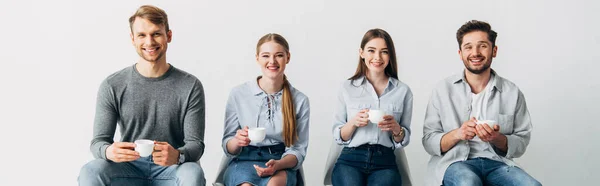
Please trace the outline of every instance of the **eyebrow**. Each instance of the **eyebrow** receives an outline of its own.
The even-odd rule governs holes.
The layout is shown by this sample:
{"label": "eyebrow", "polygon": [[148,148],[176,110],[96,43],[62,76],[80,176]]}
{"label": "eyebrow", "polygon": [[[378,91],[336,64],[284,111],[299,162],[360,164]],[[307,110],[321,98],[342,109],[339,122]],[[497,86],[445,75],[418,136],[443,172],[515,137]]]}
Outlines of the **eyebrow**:
{"label": "eyebrow", "polygon": [[[153,34],[160,33],[162,32],[160,30],[156,30],[156,31],[149,32],[149,34]],[[136,32],[136,35],[144,34],[148,34],[145,32]]]}
{"label": "eyebrow", "polygon": [[[367,49],[377,49],[374,47],[367,47]],[[387,50],[387,48],[383,48],[380,50]]]}

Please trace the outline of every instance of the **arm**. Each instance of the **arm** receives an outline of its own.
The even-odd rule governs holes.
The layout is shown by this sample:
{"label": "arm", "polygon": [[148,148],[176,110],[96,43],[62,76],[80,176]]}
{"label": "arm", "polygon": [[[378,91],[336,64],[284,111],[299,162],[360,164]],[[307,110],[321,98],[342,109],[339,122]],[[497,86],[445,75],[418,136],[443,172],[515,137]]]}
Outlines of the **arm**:
{"label": "arm", "polygon": [[434,156],[440,156],[451,149],[459,142],[463,140],[469,140],[474,138],[476,131],[475,126],[476,126],[474,117],[464,123],[457,129],[452,130],[449,132],[445,132],[442,124],[441,115],[440,111],[438,106],[440,102],[438,93],[435,89],[431,97],[426,111],[424,124],[423,129],[424,134],[422,139],[425,150],[430,154]]}
{"label": "arm", "polygon": [[[249,140],[247,137],[247,127],[240,131],[240,126],[238,118],[236,106],[237,104],[235,97],[235,88],[230,94],[226,106],[225,117],[224,132],[222,140],[222,147],[225,153],[229,157],[233,157],[240,153],[243,146],[247,146],[249,144]],[[241,145],[237,137],[241,137],[246,138],[240,142],[244,142]]]}
{"label": "arm", "polygon": [[422,142],[425,149],[430,155],[437,156],[441,156],[442,152],[441,147],[442,137],[445,133],[443,129],[441,121],[441,117],[437,106],[439,103],[437,94],[438,94],[436,90],[434,90],[431,96],[426,110],[424,123],[423,126],[423,133]]}
{"label": "arm", "polygon": [[298,135],[298,138],[292,147],[287,148],[281,159],[279,163],[279,167],[275,167],[276,170],[280,170],[290,168],[296,170],[300,168],[305,158],[309,141],[309,126],[310,110],[310,106],[308,98],[305,98],[302,102],[296,117],[297,124],[296,131]]}
{"label": "arm", "polygon": [[[412,93],[409,89],[405,98],[403,102],[403,110],[402,115],[400,119],[399,127],[393,131],[392,132],[392,137],[395,147],[396,148],[400,148],[404,147],[408,145],[410,141],[410,137],[411,133],[410,126],[412,117],[413,101],[413,97]],[[403,130],[402,135],[398,136],[394,136],[397,134],[401,133],[401,130]]]}
{"label": "arm", "polygon": [[[530,116],[527,107],[525,99],[523,94],[519,90],[518,95],[517,106],[514,117],[514,122],[513,133],[506,135],[506,151],[505,158],[516,158],[520,157],[524,154],[529,143],[532,129],[532,125]],[[502,142],[500,141],[499,145],[493,144],[498,148],[502,149]]]}
{"label": "arm", "polygon": [[119,114],[115,105],[114,95],[112,89],[105,79],[101,84],[97,94],[97,100],[96,107],[93,130],[93,138],[90,145],[90,150],[95,158],[102,159],[107,159],[106,152],[107,149],[113,142],[114,135],[119,117]]}
{"label": "arm", "polygon": [[183,124],[184,128],[184,141],[185,145],[176,149],[185,156],[185,162],[193,162],[198,161],[203,154],[205,146],[204,142],[205,122],[205,100],[203,87],[200,81],[196,80],[193,86],[188,103],[188,108],[185,115]]}
{"label": "arm", "polygon": [[352,136],[357,128],[362,126],[366,126],[368,123],[368,115],[366,114],[367,110],[362,110],[357,114],[353,120],[347,121],[347,111],[343,93],[343,86],[338,95],[338,100],[334,116],[333,133],[334,140],[341,145],[346,145],[350,144]]}

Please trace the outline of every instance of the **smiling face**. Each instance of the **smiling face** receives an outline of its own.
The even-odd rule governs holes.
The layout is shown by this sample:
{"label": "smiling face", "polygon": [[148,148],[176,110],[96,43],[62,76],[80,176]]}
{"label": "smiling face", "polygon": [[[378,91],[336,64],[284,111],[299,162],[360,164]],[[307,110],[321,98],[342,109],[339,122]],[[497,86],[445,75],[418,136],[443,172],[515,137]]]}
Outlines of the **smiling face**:
{"label": "smiling face", "polygon": [[374,38],[367,42],[364,47],[360,49],[360,55],[364,62],[370,72],[384,73],[385,69],[389,63],[390,59],[390,53],[386,44],[385,40],[382,38]]}
{"label": "smiling face", "polygon": [[480,31],[474,31],[464,35],[462,39],[462,44],[460,47],[459,53],[460,57],[468,71],[474,74],[480,74],[484,72],[488,71],[492,63],[492,59],[496,56],[497,50],[497,46],[493,46],[492,42],[488,38],[488,34],[484,32]]}
{"label": "smiling face", "polygon": [[137,52],[142,59],[148,62],[152,62],[153,63],[162,60],[166,61],[165,56],[167,50],[167,46],[171,39],[172,35],[171,30],[167,31],[164,25],[158,25],[151,22],[150,20],[139,17],[137,17],[133,23],[131,27],[131,36],[132,42]]}
{"label": "smiling face", "polygon": [[268,41],[259,46],[259,49],[256,56],[257,63],[261,68],[263,76],[272,79],[280,78],[283,77],[285,68],[290,59],[290,54],[285,47],[273,41]]}

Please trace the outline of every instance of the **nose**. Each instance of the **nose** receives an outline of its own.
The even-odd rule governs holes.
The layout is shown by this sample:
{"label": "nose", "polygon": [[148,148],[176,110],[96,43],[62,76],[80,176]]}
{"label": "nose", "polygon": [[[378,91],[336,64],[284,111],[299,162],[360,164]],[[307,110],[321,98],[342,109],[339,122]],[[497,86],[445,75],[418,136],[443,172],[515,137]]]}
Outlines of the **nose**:
{"label": "nose", "polygon": [[276,57],[277,56],[273,55],[272,56],[268,58],[268,64],[274,64],[276,61]]}
{"label": "nose", "polygon": [[481,50],[479,47],[474,47],[473,52],[475,55],[479,55]]}
{"label": "nose", "polygon": [[144,39],[144,40],[146,44],[151,46],[154,45],[156,41],[155,41],[154,37],[150,36],[145,38]]}
{"label": "nose", "polygon": [[374,55],[374,59],[375,61],[379,61],[381,57],[381,52],[376,52]]}

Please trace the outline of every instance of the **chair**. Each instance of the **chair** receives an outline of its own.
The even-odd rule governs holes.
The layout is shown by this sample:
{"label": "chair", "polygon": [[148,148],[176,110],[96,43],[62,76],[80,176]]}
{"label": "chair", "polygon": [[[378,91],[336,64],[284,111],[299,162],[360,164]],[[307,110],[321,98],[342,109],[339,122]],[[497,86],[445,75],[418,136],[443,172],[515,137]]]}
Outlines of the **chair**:
{"label": "chair", "polygon": [[[232,159],[224,155],[223,155],[218,171],[218,173],[215,182],[211,185],[216,186],[223,186],[225,185],[223,180],[224,174],[229,164]],[[300,186],[304,186],[305,184],[304,174],[302,166],[301,166],[297,172],[297,185]]]}
{"label": "chair", "polygon": [[[334,140],[332,142],[326,163],[325,168],[324,186],[325,185],[329,186],[332,185],[332,174],[334,166],[337,160],[341,153],[343,146],[337,144]],[[395,149],[394,153],[396,157],[396,163],[401,176],[403,186],[412,186],[412,182],[410,177],[410,173],[408,164],[404,149]]]}

